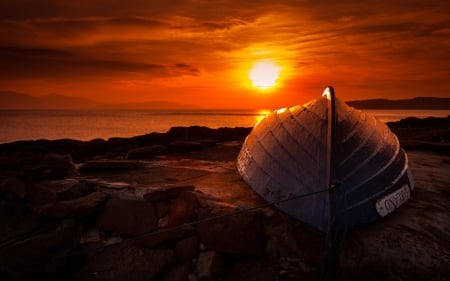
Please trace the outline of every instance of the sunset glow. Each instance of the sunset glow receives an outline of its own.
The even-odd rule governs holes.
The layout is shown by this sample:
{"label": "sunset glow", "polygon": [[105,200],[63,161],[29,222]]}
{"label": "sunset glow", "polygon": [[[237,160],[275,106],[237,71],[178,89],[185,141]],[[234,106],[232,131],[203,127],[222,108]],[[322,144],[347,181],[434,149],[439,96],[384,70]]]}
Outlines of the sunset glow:
{"label": "sunset glow", "polygon": [[250,71],[249,73],[249,77],[254,87],[265,90],[271,88],[275,86],[279,77],[280,68],[273,63],[269,61],[262,61],[256,63]]}
{"label": "sunset glow", "polygon": [[40,3],[29,0],[17,1],[0,1],[0,90],[37,96],[43,96],[53,93],[105,103],[135,103],[159,101],[193,105],[203,108],[276,108],[304,103],[320,94],[326,86],[333,85],[342,100],[381,98],[399,99],[420,96],[448,96],[450,92],[450,37],[449,14],[450,2],[441,0],[429,2],[379,2],[368,5],[360,1],[328,1],[326,7],[313,1],[263,1],[256,7],[250,2],[232,0],[228,1],[115,1],[113,5],[106,5],[104,0],[78,1],[74,2],[51,0]]}

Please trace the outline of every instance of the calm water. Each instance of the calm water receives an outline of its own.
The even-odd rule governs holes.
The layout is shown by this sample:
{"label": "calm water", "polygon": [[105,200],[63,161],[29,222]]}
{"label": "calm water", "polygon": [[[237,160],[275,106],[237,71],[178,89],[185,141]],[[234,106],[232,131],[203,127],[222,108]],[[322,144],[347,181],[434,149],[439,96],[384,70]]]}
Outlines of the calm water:
{"label": "calm water", "polygon": [[[82,111],[67,111],[51,110],[47,111],[33,110],[15,110],[11,111],[0,111],[0,144],[20,140],[51,139],[68,138],[82,140],[90,140],[95,138],[128,137],[145,134],[152,132],[165,132],[174,126],[185,126],[198,125],[212,128],[227,127],[250,127],[271,111],[224,110],[163,111],[128,110]],[[366,110],[385,122],[396,121],[409,116],[415,116],[421,118],[429,116],[445,117],[450,115],[450,110]]]}

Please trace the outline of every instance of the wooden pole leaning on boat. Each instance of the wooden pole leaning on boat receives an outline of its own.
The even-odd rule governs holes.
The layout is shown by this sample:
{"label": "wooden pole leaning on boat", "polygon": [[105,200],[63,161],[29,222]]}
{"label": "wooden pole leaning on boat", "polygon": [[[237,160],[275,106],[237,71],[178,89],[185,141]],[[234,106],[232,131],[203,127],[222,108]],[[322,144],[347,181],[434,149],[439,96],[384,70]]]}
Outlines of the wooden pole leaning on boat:
{"label": "wooden pole leaning on boat", "polygon": [[327,142],[326,165],[326,187],[328,188],[327,199],[328,206],[326,215],[328,224],[325,239],[325,254],[321,272],[320,281],[332,280],[338,268],[340,247],[343,241],[345,230],[340,223],[341,221],[338,217],[340,214],[340,208],[345,200],[340,200],[346,197],[341,194],[344,192],[341,185],[335,179],[334,171],[335,171],[336,134],[336,125],[337,119],[335,107],[335,95],[333,86],[329,86],[325,90],[323,94],[327,99]]}

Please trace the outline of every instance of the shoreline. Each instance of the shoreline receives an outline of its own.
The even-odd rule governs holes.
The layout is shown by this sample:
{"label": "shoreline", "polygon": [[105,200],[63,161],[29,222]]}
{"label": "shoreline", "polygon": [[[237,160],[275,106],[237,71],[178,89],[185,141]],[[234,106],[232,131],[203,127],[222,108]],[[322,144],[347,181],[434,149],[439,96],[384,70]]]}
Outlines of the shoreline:
{"label": "shoreline", "polygon": [[[54,140],[41,139],[35,140],[22,140],[0,144],[0,153],[10,150],[23,150],[30,151],[48,146],[49,151],[56,149],[61,153],[66,153],[70,154],[83,150],[94,151],[99,149],[99,152],[110,150],[114,150],[112,147],[116,145],[124,145],[137,148],[143,143],[165,144],[163,142],[174,141],[177,137],[199,142],[217,142],[226,141],[230,138],[238,138],[243,140],[247,134],[251,131],[252,127],[225,127],[214,129],[208,127],[198,126],[191,126],[187,127],[172,127],[166,132],[161,133],[157,132],[152,132],[147,134],[130,137],[114,137],[107,139],[94,139],[86,141],[66,138]],[[441,153],[448,155],[450,154],[450,115],[447,117],[429,117],[421,119],[414,117],[405,118],[395,122],[386,122],[387,126],[396,134],[402,147],[407,150],[420,150]],[[70,146],[79,147],[75,152]],[[93,154],[87,153],[86,158]],[[188,135],[183,136],[184,132]],[[76,156],[74,160],[78,161]]]}
{"label": "shoreline", "polygon": [[[324,237],[271,206],[237,216],[221,217],[265,204],[261,198],[248,187],[236,170],[235,162],[241,146],[251,128],[225,128],[215,129],[193,126],[171,128],[167,133],[154,133],[128,138],[114,138],[107,140],[78,141],[69,139],[50,141],[46,140],[17,142],[0,146],[0,222],[3,228],[0,232],[0,276],[6,280],[59,279],[84,280],[173,280],[256,280],[271,281],[281,277],[287,280],[316,280],[321,271],[324,252]],[[344,242],[337,276],[342,280],[441,280],[450,273],[447,266],[450,262],[450,215],[447,207],[450,203],[449,177],[450,159],[446,146],[449,140],[449,118],[416,120],[412,118],[389,125],[406,148],[416,185],[411,199],[387,217],[349,232]]]}

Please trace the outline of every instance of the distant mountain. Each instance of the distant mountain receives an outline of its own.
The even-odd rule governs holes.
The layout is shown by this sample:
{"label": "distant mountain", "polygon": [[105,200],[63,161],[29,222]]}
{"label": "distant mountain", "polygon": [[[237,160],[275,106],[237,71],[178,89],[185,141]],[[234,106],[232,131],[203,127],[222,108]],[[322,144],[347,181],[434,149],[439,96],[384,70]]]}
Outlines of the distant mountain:
{"label": "distant mountain", "polygon": [[102,104],[87,99],[65,96],[56,94],[52,94],[44,96],[39,97],[35,97],[28,95],[14,92],[10,91],[0,91],[0,109],[6,110],[19,109],[93,109],[98,108],[102,106]]}
{"label": "distant mountain", "polygon": [[439,110],[450,109],[450,98],[426,97],[415,97],[417,98],[407,99],[392,100],[388,99],[371,99],[363,100],[347,101],[346,103],[351,106],[360,109],[435,109]]}
{"label": "distant mountain", "polygon": [[139,103],[132,103],[114,104],[102,103],[83,98],[79,98],[55,94],[50,94],[45,96],[37,97],[25,94],[13,92],[14,91],[0,91],[0,110],[6,110],[21,109],[28,110],[35,109],[39,110],[50,109],[61,109],[65,110],[86,109],[184,109],[190,109],[198,107],[194,105],[185,105],[164,101],[158,101]]}

